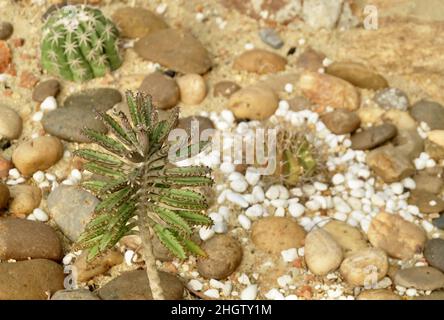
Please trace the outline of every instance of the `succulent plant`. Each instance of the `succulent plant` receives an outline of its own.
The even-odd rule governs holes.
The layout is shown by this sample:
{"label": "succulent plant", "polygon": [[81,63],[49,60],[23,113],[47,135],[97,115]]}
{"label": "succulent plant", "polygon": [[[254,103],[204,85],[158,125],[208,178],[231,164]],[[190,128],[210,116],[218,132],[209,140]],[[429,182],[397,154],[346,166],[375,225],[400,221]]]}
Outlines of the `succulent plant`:
{"label": "succulent plant", "polygon": [[[212,225],[212,220],[204,214],[208,206],[206,196],[194,190],[199,187],[211,186],[213,182],[209,168],[201,166],[177,167],[170,163],[169,154],[172,146],[167,139],[170,131],[176,127],[178,120],[178,110],[174,108],[167,120],[159,121],[156,109],[152,106],[150,97],[140,93],[127,92],[126,97],[130,115],[130,120],[122,111],[114,114],[99,113],[99,116],[114,136],[109,136],[90,129],[84,129],[84,134],[108,152],[82,148],[74,153],[88,161],[83,168],[101,178],[82,182],[83,187],[96,194],[101,201],[96,208],[92,219],[87,225],[85,230],[74,246],[74,250],[89,249],[88,259],[90,259],[112,247],[124,236],[138,231],[142,240],[142,254],[146,264],[148,278],[155,300],[163,297],[151,244],[151,237],[154,233],[164,246],[180,259],[185,259],[189,253],[204,256],[205,252],[190,239],[195,225]],[[184,148],[193,149],[193,145],[185,144]]]}
{"label": "succulent plant", "polygon": [[278,182],[293,187],[312,180],[314,176],[318,176],[324,174],[324,166],[326,155],[322,147],[317,144],[315,140],[315,135],[310,128],[306,125],[299,127],[295,127],[286,124],[282,124],[277,127],[277,146],[279,146],[277,153],[277,167],[273,175],[268,177],[272,183]]}
{"label": "succulent plant", "polygon": [[118,48],[118,31],[114,24],[108,19],[103,14],[100,10],[92,7],[81,5],[69,5],[61,8],[56,11],[49,16],[43,28],[43,35],[41,45],[41,62],[44,69],[53,74],[58,75],[67,80],[80,82],[103,76],[110,70],[116,70],[121,66],[122,62]]}

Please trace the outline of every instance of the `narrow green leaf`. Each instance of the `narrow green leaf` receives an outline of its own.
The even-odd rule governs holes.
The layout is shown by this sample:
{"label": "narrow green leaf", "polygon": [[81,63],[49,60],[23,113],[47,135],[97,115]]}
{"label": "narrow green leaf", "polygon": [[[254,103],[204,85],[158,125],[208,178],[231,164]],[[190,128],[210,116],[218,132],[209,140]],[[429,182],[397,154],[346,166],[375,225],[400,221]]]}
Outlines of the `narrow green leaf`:
{"label": "narrow green leaf", "polygon": [[179,241],[175,236],[169,229],[164,227],[159,224],[156,224],[153,228],[157,236],[163,245],[169,250],[177,257],[181,259],[185,259],[186,255],[185,251],[183,247]]}
{"label": "narrow green leaf", "polygon": [[110,194],[99,204],[97,205],[95,209],[97,212],[104,211],[109,211],[117,206],[127,199],[133,191],[131,187],[126,187],[126,188]]}
{"label": "narrow green leaf", "polygon": [[89,162],[84,165],[84,169],[85,169],[93,173],[95,173],[99,175],[108,177],[116,179],[121,179],[125,177],[125,175],[122,171],[118,170],[115,168],[109,168],[103,165],[93,162]]}
{"label": "narrow green leaf", "polygon": [[187,222],[173,211],[166,208],[159,207],[157,206],[153,206],[152,210],[159,215],[160,218],[168,224],[175,229],[181,230],[182,231],[188,234],[190,234],[193,232]]}
{"label": "narrow green leaf", "polygon": [[119,159],[107,153],[100,152],[95,150],[87,149],[80,149],[80,150],[73,151],[75,155],[80,157],[86,160],[98,162],[114,166],[119,166],[123,164],[123,162]]}
{"label": "narrow green leaf", "polygon": [[123,155],[127,153],[127,150],[123,144],[103,134],[91,129],[85,128],[83,131],[84,135],[94,142],[98,144],[107,150],[113,153],[119,154],[119,155],[123,154]]}
{"label": "narrow green leaf", "polygon": [[212,219],[205,215],[200,213],[188,211],[181,210],[177,210],[176,213],[187,221],[192,225],[200,225],[209,226],[213,224],[213,223]]}
{"label": "narrow green leaf", "polygon": [[125,95],[126,95],[127,104],[128,106],[132,121],[134,127],[137,127],[141,121],[140,116],[139,112],[138,114],[138,109],[137,107],[135,98],[131,91],[126,91]]}

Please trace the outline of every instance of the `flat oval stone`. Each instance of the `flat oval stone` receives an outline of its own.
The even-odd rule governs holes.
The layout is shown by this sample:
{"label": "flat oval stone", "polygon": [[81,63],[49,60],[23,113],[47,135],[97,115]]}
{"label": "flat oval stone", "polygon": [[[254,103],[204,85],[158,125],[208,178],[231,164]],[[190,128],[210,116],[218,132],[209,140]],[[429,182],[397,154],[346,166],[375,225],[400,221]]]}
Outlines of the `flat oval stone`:
{"label": "flat oval stone", "polygon": [[287,62],[285,58],[273,52],[268,51],[263,49],[254,49],[246,51],[236,58],[233,65],[234,69],[257,73],[260,74],[275,73],[284,70]]}
{"label": "flat oval stone", "polygon": [[400,270],[395,274],[394,281],[396,285],[402,286],[408,288],[414,288],[420,290],[434,290],[439,289],[444,287],[444,274],[438,270],[434,268],[430,267],[414,267]]}
{"label": "flat oval stone", "polygon": [[49,296],[60,290],[64,289],[64,283],[65,275],[62,266],[50,260],[40,259],[33,259],[31,260],[21,261],[14,263],[8,263],[6,262],[0,263],[0,300],[47,300]]}
{"label": "flat oval stone", "polygon": [[234,93],[242,88],[237,84],[231,81],[221,81],[217,83],[216,83],[213,90],[213,94],[215,97],[222,96],[228,98]]}
{"label": "flat oval stone", "polygon": [[424,251],[424,255],[428,263],[432,266],[440,270],[440,271],[444,272],[444,240],[442,239],[431,239],[426,243]]}
{"label": "flat oval stone", "polygon": [[395,126],[390,124],[382,124],[384,125],[375,126],[352,135],[351,140],[352,144],[351,148],[355,150],[367,150],[375,148],[383,144],[396,136],[397,130]]}
{"label": "flat oval stone", "polygon": [[101,120],[98,119],[96,113],[91,109],[87,107],[73,106],[69,107],[59,108],[45,114],[41,122],[46,132],[61,139],[74,142],[91,142],[91,140],[83,134],[82,130],[85,128],[93,129],[101,133],[107,133],[108,130]]}
{"label": "flat oval stone", "polygon": [[436,195],[440,193],[444,185],[444,181],[441,177],[430,175],[424,172],[418,172],[413,178],[415,182],[416,186],[415,191],[425,191]]}
{"label": "flat oval stone", "polygon": [[124,7],[116,10],[112,15],[112,19],[116,24],[120,31],[121,36],[129,38],[140,38],[158,30],[168,28],[168,25],[164,22],[162,18],[148,10],[140,7]]}
{"label": "flat oval stone", "polygon": [[61,243],[55,231],[51,227],[40,222],[32,221],[24,219],[8,218],[0,218],[0,260],[9,260],[7,259],[24,260],[30,258],[38,259],[39,258],[54,260],[59,261],[62,257],[62,248]]}
{"label": "flat oval stone", "polygon": [[[112,280],[99,289],[98,292],[99,297],[104,300],[152,300],[152,295],[151,291],[145,270],[135,270],[133,271],[125,272]],[[159,275],[162,289],[166,300],[179,300],[183,298],[183,293],[184,287],[181,281],[175,276],[165,272],[159,272]]]}
{"label": "flat oval stone", "polygon": [[151,95],[153,103],[157,108],[164,109],[169,109],[177,105],[179,101],[180,95],[179,88],[175,80],[172,78],[159,72],[154,72],[145,77],[140,86],[138,90],[147,94]]}
{"label": "flat oval stone", "polygon": [[182,73],[193,73],[202,74],[208,71],[211,67],[212,63],[207,50],[203,46],[195,37],[188,32],[174,29],[164,29],[145,36],[135,43],[134,49],[142,58],[156,62],[169,68]]}
{"label": "flat oval stone", "polygon": [[87,109],[101,111],[106,111],[122,101],[122,94],[118,90],[111,88],[95,88],[93,89],[88,89],[77,92],[72,94],[65,99],[64,103],[64,107],[81,107]]}
{"label": "flat oval stone", "polygon": [[359,116],[355,112],[351,112],[344,110],[336,110],[325,114],[321,116],[321,119],[330,131],[338,135],[341,135],[353,132],[359,128],[361,122]]}
{"label": "flat oval stone", "polygon": [[444,201],[438,196],[430,192],[421,190],[413,190],[408,200],[409,204],[417,206],[422,213],[438,213],[444,210]]}
{"label": "flat oval stone", "polygon": [[388,83],[386,79],[379,74],[372,71],[363,65],[358,63],[350,62],[335,62],[326,68],[326,73],[337,77],[345,80],[356,86],[361,88],[377,90],[382,89],[388,87]]}
{"label": "flat oval stone", "polygon": [[424,122],[428,125],[431,130],[440,130],[444,129],[444,107],[440,104],[436,102],[424,100],[421,100],[413,105],[410,111],[411,115],[419,122]]}
{"label": "flat oval stone", "polygon": [[53,96],[51,97],[56,97],[60,91],[60,84],[58,80],[54,79],[49,79],[51,80],[46,80],[38,83],[36,87],[35,87],[33,91],[32,98],[33,100],[38,102],[42,102],[48,97]]}

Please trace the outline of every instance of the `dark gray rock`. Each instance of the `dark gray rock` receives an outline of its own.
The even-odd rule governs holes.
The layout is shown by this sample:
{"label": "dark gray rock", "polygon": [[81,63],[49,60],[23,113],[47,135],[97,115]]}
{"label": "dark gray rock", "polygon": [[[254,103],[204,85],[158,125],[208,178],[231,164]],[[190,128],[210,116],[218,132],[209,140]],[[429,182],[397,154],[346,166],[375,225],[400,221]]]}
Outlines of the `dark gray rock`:
{"label": "dark gray rock", "polygon": [[424,251],[424,255],[428,263],[432,266],[444,272],[444,240],[442,239],[431,239],[426,243]]}
{"label": "dark gray rock", "polygon": [[436,102],[424,100],[421,100],[413,105],[410,112],[413,118],[419,122],[425,122],[429,126],[431,130],[440,130],[444,129],[444,107],[440,104]]}

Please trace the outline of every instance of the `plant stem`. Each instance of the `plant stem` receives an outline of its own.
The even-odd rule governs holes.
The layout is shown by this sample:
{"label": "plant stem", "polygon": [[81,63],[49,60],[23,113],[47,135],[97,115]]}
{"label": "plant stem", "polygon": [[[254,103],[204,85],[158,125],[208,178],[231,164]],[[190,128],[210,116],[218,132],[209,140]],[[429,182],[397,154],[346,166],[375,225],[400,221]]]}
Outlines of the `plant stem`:
{"label": "plant stem", "polygon": [[165,300],[163,290],[161,286],[159,274],[156,265],[156,260],[154,255],[153,250],[151,239],[151,233],[148,222],[146,220],[143,213],[139,212],[138,218],[139,222],[139,231],[142,242],[142,252],[143,258],[145,262],[146,268],[146,273],[148,278],[149,284],[152,294],[153,300]]}

